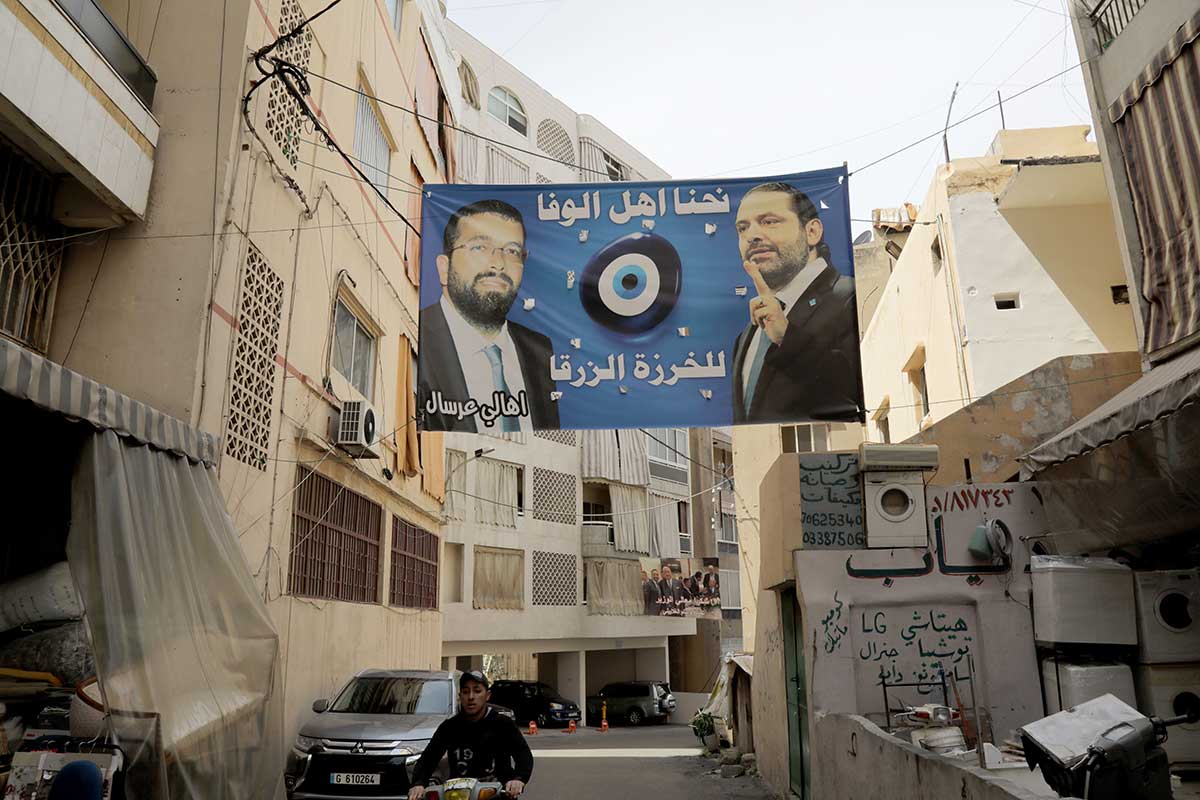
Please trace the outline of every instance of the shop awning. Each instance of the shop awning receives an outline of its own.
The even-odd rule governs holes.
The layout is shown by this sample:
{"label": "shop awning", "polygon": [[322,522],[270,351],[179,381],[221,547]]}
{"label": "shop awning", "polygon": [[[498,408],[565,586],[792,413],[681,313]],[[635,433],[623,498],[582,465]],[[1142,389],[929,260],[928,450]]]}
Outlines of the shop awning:
{"label": "shop awning", "polygon": [[87,422],[100,429],[112,430],[119,436],[185,457],[194,462],[215,466],[220,453],[219,438],[198,430],[177,419],[45,358],[9,340],[0,338],[0,391],[17,398],[27,400],[45,409]]}
{"label": "shop awning", "polygon": [[1025,471],[1034,474],[1069,459],[1085,454],[1134,431],[1152,424],[1200,398],[1200,348],[1194,348],[1172,360],[1159,365],[1078,422],[1018,459]]}

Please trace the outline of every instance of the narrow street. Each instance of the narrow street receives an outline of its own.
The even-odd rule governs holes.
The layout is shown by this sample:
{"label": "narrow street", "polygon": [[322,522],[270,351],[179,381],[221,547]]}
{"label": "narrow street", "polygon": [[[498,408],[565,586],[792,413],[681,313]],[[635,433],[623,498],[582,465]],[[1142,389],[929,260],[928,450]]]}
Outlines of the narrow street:
{"label": "narrow street", "polygon": [[716,800],[720,798],[741,798],[758,800],[769,795],[757,778],[747,776],[727,779],[709,773],[719,768],[716,761],[702,756],[697,740],[686,725],[670,725],[635,728],[614,728],[603,734],[591,728],[569,735],[557,729],[543,731],[536,736],[527,738],[535,757],[534,777],[525,796],[529,800],[606,800],[651,794],[658,800]]}

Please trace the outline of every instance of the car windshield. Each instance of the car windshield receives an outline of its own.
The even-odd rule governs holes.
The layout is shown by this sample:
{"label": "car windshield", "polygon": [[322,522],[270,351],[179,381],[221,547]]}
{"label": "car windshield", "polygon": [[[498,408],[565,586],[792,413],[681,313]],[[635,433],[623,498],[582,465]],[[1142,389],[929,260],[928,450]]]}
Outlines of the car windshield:
{"label": "car windshield", "polygon": [[409,677],[368,677],[355,679],[341,692],[329,710],[334,712],[369,714],[451,714],[451,682],[446,680]]}
{"label": "car windshield", "polygon": [[654,686],[656,695],[660,698],[667,696],[667,691],[665,687],[661,684],[657,684]]}

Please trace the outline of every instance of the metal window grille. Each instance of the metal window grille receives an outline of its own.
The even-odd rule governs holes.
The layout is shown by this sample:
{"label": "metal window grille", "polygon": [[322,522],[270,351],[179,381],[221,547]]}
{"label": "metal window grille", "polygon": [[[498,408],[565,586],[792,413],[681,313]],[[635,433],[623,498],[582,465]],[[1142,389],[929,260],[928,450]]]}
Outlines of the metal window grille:
{"label": "metal window grille", "polygon": [[538,520],[573,525],[577,523],[577,481],[575,475],[549,470],[534,466],[533,471],[533,501],[532,516]]}
{"label": "metal window grille", "polygon": [[538,148],[548,155],[572,165],[576,164],[574,145],[566,129],[557,121],[550,119],[544,119],[538,124],[537,135]]}
{"label": "metal window grille", "polygon": [[1148,0],[1102,0],[1089,14],[1098,36],[1102,48],[1107,48],[1123,31],[1129,24],[1133,18],[1145,5]]}
{"label": "metal window grille", "polygon": [[358,97],[354,145],[355,152],[364,173],[373,185],[386,196],[388,192],[391,149],[371,99],[361,93]]}
{"label": "metal window grille", "polygon": [[[294,169],[298,166],[300,138],[303,127],[304,115],[298,103],[285,89],[279,78],[272,78],[268,94],[267,113],[265,126],[282,153]],[[313,40],[311,29],[305,28],[302,34],[287,41],[277,52],[280,57],[305,71],[310,65]],[[305,21],[305,15],[298,0],[283,0],[281,5],[279,31],[281,35],[293,31]]]}
{"label": "metal window grille", "polygon": [[226,427],[225,453],[260,470],[265,470],[269,456],[276,363],[280,333],[284,282],[270,267],[260,251],[250,243],[243,275],[232,364],[230,403]]}
{"label": "metal window grille", "polygon": [[693,555],[693,538],[691,534],[679,533],[679,543],[681,554],[689,556]]}
{"label": "metal window grille", "polygon": [[392,557],[389,599],[390,605],[412,608],[436,609],[438,594],[438,551],[439,541],[437,536],[394,515],[392,523]]}
{"label": "metal window grille", "polygon": [[63,247],[62,242],[46,242],[60,233],[58,227],[50,219],[54,179],[4,140],[0,138],[0,331],[38,351],[44,352],[49,341],[53,303],[60,271]]}
{"label": "metal window grille", "polygon": [[487,182],[501,184],[529,184],[529,167],[501,150],[489,145],[487,149]]}
{"label": "metal window grille", "polygon": [[288,587],[290,594],[323,599],[375,603],[379,602],[379,577],[383,507],[328,478],[299,466],[296,473],[297,487],[293,494],[293,519]]}
{"label": "metal window grille", "polygon": [[546,606],[572,606],[578,603],[577,583],[578,569],[578,560],[575,554],[532,551],[532,604]]}
{"label": "metal window grille", "polygon": [[545,184],[552,183],[551,179],[540,173],[536,173],[535,182],[539,184]]}
{"label": "metal window grille", "polygon": [[475,73],[473,69],[464,58],[460,63],[458,70],[462,89],[462,99],[475,109],[480,109],[479,90],[478,81]]}
{"label": "metal window grille", "polygon": [[535,431],[533,436],[549,441],[564,445],[573,447],[577,445],[577,441],[576,432],[572,430],[560,430],[556,431]]}
{"label": "metal window grille", "polygon": [[604,149],[593,140],[587,137],[580,137],[580,171],[581,181],[593,182],[604,180],[605,175],[609,181],[623,181],[630,180],[632,176],[630,168]]}
{"label": "metal window grille", "polygon": [[455,149],[457,177],[463,182],[472,183],[479,181],[483,177],[480,172],[479,158],[480,148],[480,141],[478,137],[464,130],[458,130],[457,135],[457,145]]}

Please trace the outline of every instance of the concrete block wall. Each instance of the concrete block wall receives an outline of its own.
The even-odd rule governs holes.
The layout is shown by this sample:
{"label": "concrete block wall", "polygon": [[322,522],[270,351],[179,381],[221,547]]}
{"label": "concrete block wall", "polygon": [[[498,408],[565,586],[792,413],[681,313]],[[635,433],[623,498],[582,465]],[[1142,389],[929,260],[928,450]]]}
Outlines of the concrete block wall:
{"label": "concrete block wall", "polygon": [[945,800],[950,797],[968,800],[1034,800],[1048,796],[1022,788],[1011,782],[952,759],[936,755],[891,736],[860,716],[836,715],[817,716],[811,740],[813,773],[811,777],[811,796],[823,800],[850,800],[858,798],[886,797],[890,800]]}

